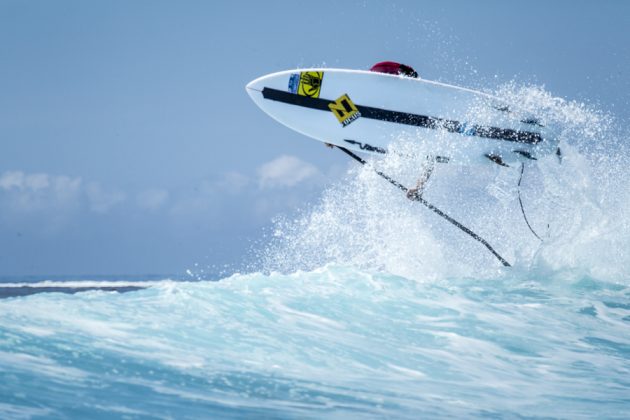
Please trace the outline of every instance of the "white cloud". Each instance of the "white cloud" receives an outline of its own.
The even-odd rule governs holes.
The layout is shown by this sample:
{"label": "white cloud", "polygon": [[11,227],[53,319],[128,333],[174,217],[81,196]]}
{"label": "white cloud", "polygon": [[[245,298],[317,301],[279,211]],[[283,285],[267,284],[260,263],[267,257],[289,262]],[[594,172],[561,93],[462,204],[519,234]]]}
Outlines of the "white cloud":
{"label": "white cloud", "polygon": [[29,212],[54,208],[58,209],[75,205],[80,193],[82,181],[79,177],[74,178],[66,176],[58,176],[41,173],[27,174],[21,171],[10,171],[3,173],[0,177],[0,189],[5,191],[8,195],[8,199],[7,203],[15,210],[23,212]]}
{"label": "white cloud", "polygon": [[[4,173],[0,178],[0,188],[8,191],[12,190],[27,191],[36,191],[44,189],[50,186],[51,176],[42,173],[32,174],[26,174],[21,171],[10,171]],[[52,177],[54,182],[62,178],[66,179],[68,177]]]}
{"label": "white cloud", "polygon": [[116,190],[105,190],[99,183],[91,182],[86,189],[86,193],[89,201],[90,209],[98,213],[106,213],[114,206],[124,201],[126,197],[123,192]]}
{"label": "white cloud", "polygon": [[294,156],[283,155],[275,159],[260,166],[258,170],[260,188],[287,187],[292,187],[320,173],[315,166],[307,162],[305,162]]}
{"label": "white cloud", "polygon": [[0,192],[7,194],[3,203],[8,208],[21,213],[40,211],[62,211],[66,212],[71,209],[76,210],[87,197],[90,210],[100,213],[105,213],[117,204],[125,200],[125,194],[118,190],[103,188],[100,184],[92,182],[84,186],[81,178],[62,175],[53,175],[42,173],[27,174],[22,171],[9,171],[0,175]]}
{"label": "white cloud", "polygon": [[169,191],[162,189],[149,189],[139,193],[136,197],[136,202],[138,206],[144,209],[149,210],[156,210],[164,205],[167,200],[169,196]]}
{"label": "white cloud", "polygon": [[224,190],[228,192],[234,193],[238,193],[242,191],[250,183],[250,179],[247,176],[235,171],[231,171],[226,173],[221,180],[217,182],[217,186]]}
{"label": "white cloud", "polygon": [[38,173],[30,174],[19,171],[11,171],[0,174],[0,225],[6,225],[14,229],[33,229],[40,233],[49,234],[57,231],[72,221],[81,207],[82,199],[82,178]]}
{"label": "white cloud", "polygon": [[81,188],[82,182],[81,178],[73,178],[66,176],[53,176],[51,180],[50,185],[56,196],[64,200],[74,200],[79,193]]}
{"label": "white cloud", "polygon": [[24,184],[24,173],[20,171],[10,171],[4,173],[0,178],[0,188],[5,190],[18,189],[22,189]]}

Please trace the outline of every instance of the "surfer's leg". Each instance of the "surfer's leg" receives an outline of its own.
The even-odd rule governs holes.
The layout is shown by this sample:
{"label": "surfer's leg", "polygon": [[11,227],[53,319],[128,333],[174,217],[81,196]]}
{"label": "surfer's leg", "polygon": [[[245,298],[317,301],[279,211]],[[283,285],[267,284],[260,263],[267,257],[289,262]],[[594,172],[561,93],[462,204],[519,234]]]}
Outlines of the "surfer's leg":
{"label": "surfer's leg", "polygon": [[410,200],[414,200],[421,197],[424,191],[424,188],[430,177],[433,171],[434,167],[434,163],[435,159],[431,156],[428,156],[427,159],[428,164],[427,168],[419,178],[417,182],[416,187],[408,189],[407,196]]}

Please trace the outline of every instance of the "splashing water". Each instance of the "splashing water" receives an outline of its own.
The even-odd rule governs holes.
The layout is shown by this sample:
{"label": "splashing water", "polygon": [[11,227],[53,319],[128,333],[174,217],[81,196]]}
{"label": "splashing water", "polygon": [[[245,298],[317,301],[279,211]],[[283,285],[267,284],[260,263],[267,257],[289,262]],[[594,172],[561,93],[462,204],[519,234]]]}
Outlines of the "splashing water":
{"label": "splashing water", "polygon": [[[484,237],[515,266],[505,270],[483,247],[389,185],[371,170],[376,167],[407,185],[413,185],[422,165],[421,152],[401,138],[396,152],[365,167],[354,166],[342,180],[325,191],[319,204],[294,220],[278,219],[270,243],[262,250],[258,271],[213,282],[152,281],[145,290],[136,282],[67,282],[30,284],[30,290],[93,290],[75,294],[43,293],[0,300],[0,418],[74,417],[81,418],[210,418],[360,418],[479,417],[630,418],[630,250],[628,169],[626,137],[613,134],[611,118],[581,105],[556,99],[540,88],[507,85],[496,94],[532,110],[546,123],[561,128],[563,161],[552,155],[526,167],[521,192],[528,219],[543,239],[541,243],[526,227],[517,199],[518,168],[438,166],[423,196]],[[21,292],[27,284],[3,285]]]}
{"label": "splashing water", "polygon": [[[547,125],[557,127],[560,134],[562,160],[553,154],[526,166],[521,191],[528,218],[542,237],[542,242],[529,232],[519,206],[517,188],[520,168],[438,165],[423,197],[489,240],[500,253],[513,262],[517,270],[563,270],[613,281],[624,281],[630,273],[630,238],[629,219],[630,192],[625,180],[629,178],[628,145],[611,131],[612,118],[583,105],[558,99],[538,87],[520,87],[510,84],[499,89],[494,95],[530,110]],[[411,187],[422,170],[422,159],[408,157],[424,155],[410,144],[401,141],[396,144],[397,153],[392,153],[368,166],[353,168],[342,181],[327,190],[317,208],[308,210],[297,220],[278,220],[273,234],[276,238],[265,252],[265,269],[289,272],[299,269],[313,269],[327,263],[348,264],[368,270],[380,270],[422,280],[458,277],[492,278],[503,272],[490,253],[460,231],[406,198],[373,172],[375,168]],[[485,122],[480,110],[474,109],[470,113]]]}

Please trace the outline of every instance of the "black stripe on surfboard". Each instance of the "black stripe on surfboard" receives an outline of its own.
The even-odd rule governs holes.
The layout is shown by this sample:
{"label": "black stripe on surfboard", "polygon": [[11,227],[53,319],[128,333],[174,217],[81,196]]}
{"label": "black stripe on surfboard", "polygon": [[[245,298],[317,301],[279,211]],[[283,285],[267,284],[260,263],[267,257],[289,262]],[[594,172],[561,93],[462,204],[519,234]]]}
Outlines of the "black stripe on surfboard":
{"label": "black stripe on surfboard", "polygon": [[[457,133],[472,136],[530,144],[536,144],[544,140],[539,133],[500,128],[496,127],[462,123],[458,121],[377,108],[354,104],[361,114],[361,118],[365,118],[433,129],[443,129],[453,133]],[[264,98],[293,105],[324,111],[330,111],[328,105],[335,102],[326,99],[303,96],[271,88],[264,87],[262,93]]]}

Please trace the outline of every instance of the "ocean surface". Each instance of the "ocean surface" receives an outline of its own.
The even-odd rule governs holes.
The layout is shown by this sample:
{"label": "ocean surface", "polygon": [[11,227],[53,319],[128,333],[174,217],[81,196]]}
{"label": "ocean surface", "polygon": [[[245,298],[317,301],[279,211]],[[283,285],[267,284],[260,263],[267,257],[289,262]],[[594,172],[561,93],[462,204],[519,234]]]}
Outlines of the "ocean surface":
{"label": "ocean surface", "polygon": [[107,418],[111,417],[206,418],[423,418],[432,417],[563,418],[629,418],[630,410],[630,287],[584,277],[570,281],[537,275],[507,274],[491,280],[454,279],[425,283],[386,273],[373,273],[342,266],[329,266],[306,273],[235,275],[217,282],[154,281],[148,288],[131,292],[88,291],[75,294],[45,293],[0,301],[0,418]]}
{"label": "ocean surface", "polygon": [[[563,159],[552,156],[527,165],[519,192],[519,168],[443,166],[436,169],[423,197],[486,239],[513,267],[505,269],[487,249],[383,181],[372,169],[383,171],[409,186],[419,174],[412,149],[350,169],[343,179],[328,188],[315,204],[293,217],[277,218],[263,240],[243,259],[251,262],[228,274],[202,280],[193,273],[186,279],[163,276],[75,278],[4,278],[0,288],[0,418],[548,418],[630,418],[630,198],[627,136],[612,131],[611,117],[583,105],[555,98],[541,88],[507,85],[493,93],[533,109],[542,122],[559,129]],[[523,211],[536,235],[525,223]]]}

